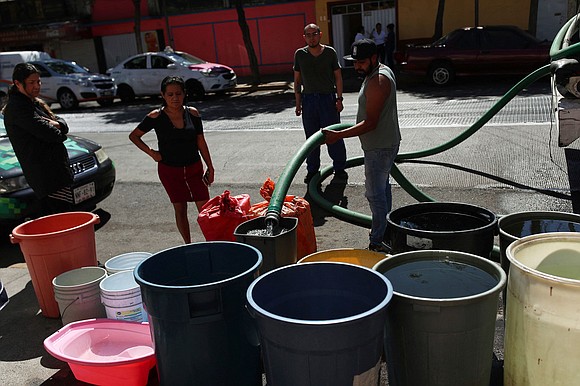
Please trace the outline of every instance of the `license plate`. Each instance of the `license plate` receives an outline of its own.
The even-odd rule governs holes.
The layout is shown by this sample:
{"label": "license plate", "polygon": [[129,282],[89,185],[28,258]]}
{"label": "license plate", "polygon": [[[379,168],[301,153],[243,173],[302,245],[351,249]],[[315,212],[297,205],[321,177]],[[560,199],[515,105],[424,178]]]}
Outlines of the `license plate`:
{"label": "license plate", "polygon": [[111,96],[113,95],[113,91],[109,90],[104,90],[106,91],[101,91],[101,96]]}
{"label": "license plate", "polygon": [[74,189],[73,193],[74,197],[74,201],[76,205],[77,204],[91,198],[95,196],[95,185],[94,181]]}

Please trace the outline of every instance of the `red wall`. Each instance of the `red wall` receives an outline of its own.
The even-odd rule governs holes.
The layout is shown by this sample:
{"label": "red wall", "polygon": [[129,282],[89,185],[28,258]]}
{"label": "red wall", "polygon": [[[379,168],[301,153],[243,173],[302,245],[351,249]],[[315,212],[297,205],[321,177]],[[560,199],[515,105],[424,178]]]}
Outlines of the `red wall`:
{"label": "red wall", "polygon": [[[245,8],[245,13],[261,74],[292,73],[293,57],[295,50],[305,44],[302,35],[304,25],[315,21],[314,1],[306,1],[277,5]],[[249,61],[238,23],[236,10],[223,10],[225,11],[207,12],[169,17],[169,23],[174,42],[174,49],[187,52],[204,59],[228,65],[234,69],[238,75],[250,75]],[[115,12],[105,11],[103,5],[111,7],[114,0],[96,0],[93,13],[93,36],[105,36],[132,33],[134,25],[131,19],[134,14],[131,0],[118,0],[115,4]],[[161,48],[169,44],[165,20],[161,18],[152,19],[142,18],[141,31],[163,29],[166,41],[160,43]],[[114,21],[110,19],[112,13],[116,16]]]}

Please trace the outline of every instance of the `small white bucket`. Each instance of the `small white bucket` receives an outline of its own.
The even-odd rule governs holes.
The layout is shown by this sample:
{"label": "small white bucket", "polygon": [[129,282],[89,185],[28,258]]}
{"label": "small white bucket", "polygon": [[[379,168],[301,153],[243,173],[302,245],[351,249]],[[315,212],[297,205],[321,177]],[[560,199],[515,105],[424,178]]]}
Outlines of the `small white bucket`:
{"label": "small white bucket", "polygon": [[133,274],[133,270],[119,272],[109,276],[100,283],[100,287],[101,301],[105,308],[107,318],[111,319],[138,322],[143,322],[148,320],[147,315],[143,307],[140,287],[135,280]]}
{"label": "small white bucket", "polygon": [[106,270],[100,267],[89,266],[75,269],[65,272],[55,277],[52,281],[55,299],[58,305],[61,318],[64,326],[73,321],[95,318],[105,318],[105,310],[100,300],[100,290],[99,285],[107,276]]}
{"label": "small white bucket", "polygon": [[140,262],[147,258],[151,256],[152,254],[148,252],[130,252],[113,257],[105,262],[105,268],[110,275],[120,272],[129,270],[133,270]]}

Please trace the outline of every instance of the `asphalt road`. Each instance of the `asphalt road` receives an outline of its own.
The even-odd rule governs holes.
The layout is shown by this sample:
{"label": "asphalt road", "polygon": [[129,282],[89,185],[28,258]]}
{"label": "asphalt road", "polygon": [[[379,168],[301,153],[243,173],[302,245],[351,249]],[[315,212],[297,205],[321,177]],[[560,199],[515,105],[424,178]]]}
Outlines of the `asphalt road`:
{"label": "asphalt road", "polygon": [[[526,210],[555,210],[571,212],[568,179],[563,151],[557,147],[555,129],[543,109],[550,109],[545,85],[536,90],[530,90],[517,101],[517,111],[483,128],[461,144],[443,153],[401,164],[403,174],[418,187],[438,201],[464,202],[482,206],[499,215]],[[65,115],[74,132],[101,143],[116,164],[117,180],[113,194],[98,207],[101,223],[96,231],[97,255],[101,262],[119,254],[132,251],[156,252],[182,243],[174,224],[172,209],[156,176],[154,163],[127,140],[128,132],[152,105],[150,100],[108,109],[90,108]],[[252,204],[262,202],[258,189],[268,177],[276,180],[305,139],[293,111],[291,92],[274,91],[232,96],[223,100],[211,98],[200,105],[206,127],[206,134],[216,169],[216,182],[211,189],[212,197],[228,189],[234,194],[250,193]],[[61,362],[54,359],[42,349],[42,340],[60,327],[60,322],[40,316],[21,250],[4,239],[0,247],[0,275],[12,299],[0,316],[0,385],[80,385]],[[486,82],[466,84],[456,95],[437,95],[443,91],[428,88],[421,94],[422,84],[403,87],[399,101],[404,104],[402,153],[428,148],[445,142],[462,132],[509,86],[501,83],[494,92]],[[366,229],[339,220],[312,203],[313,214],[318,250],[341,248],[366,248],[368,237]],[[328,199],[353,211],[368,213],[368,206],[364,198],[362,169],[349,169],[349,180],[347,185],[323,181],[321,189]],[[417,202],[395,183],[394,192],[394,208]],[[309,198],[301,170],[287,193]],[[346,105],[344,121],[353,114],[356,103],[356,93],[348,93],[345,98]],[[347,144],[349,159],[362,155],[357,139],[348,139]],[[495,352],[502,358],[502,321],[499,313]],[[195,223],[196,213],[191,209],[193,241],[203,241],[203,236]],[[482,95],[468,95],[477,85],[482,91]],[[328,165],[330,160],[323,150],[323,164]]]}

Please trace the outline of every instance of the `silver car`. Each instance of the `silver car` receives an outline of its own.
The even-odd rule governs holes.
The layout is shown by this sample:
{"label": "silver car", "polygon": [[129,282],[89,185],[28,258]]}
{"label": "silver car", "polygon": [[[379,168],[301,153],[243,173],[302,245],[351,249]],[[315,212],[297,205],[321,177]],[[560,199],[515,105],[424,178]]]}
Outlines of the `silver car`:
{"label": "silver car", "polygon": [[107,106],[113,103],[116,93],[116,87],[112,78],[106,75],[93,73],[73,62],[55,59],[36,61],[31,62],[39,69],[42,83],[41,92],[40,97],[48,103],[59,103],[62,109],[70,109],[78,107],[79,102],[83,102],[96,100],[102,106]]}
{"label": "silver car", "polygon": [[207,62],[188,53],[177,51],[168,48],[162,52],[150,52],[136,55],[129,58],[107,71],[107,74],[113,77],[118,89],[117,94],[123,102],[133,101],[135,97],[159,95],[161,82],[166,76],[178,76],[184,79],[186,85],[188,100],[197,99],[202,99],[206,93],[213,93],[224,92],[235,88],[237,81],[236,73],[229,67],[221,64]]}

